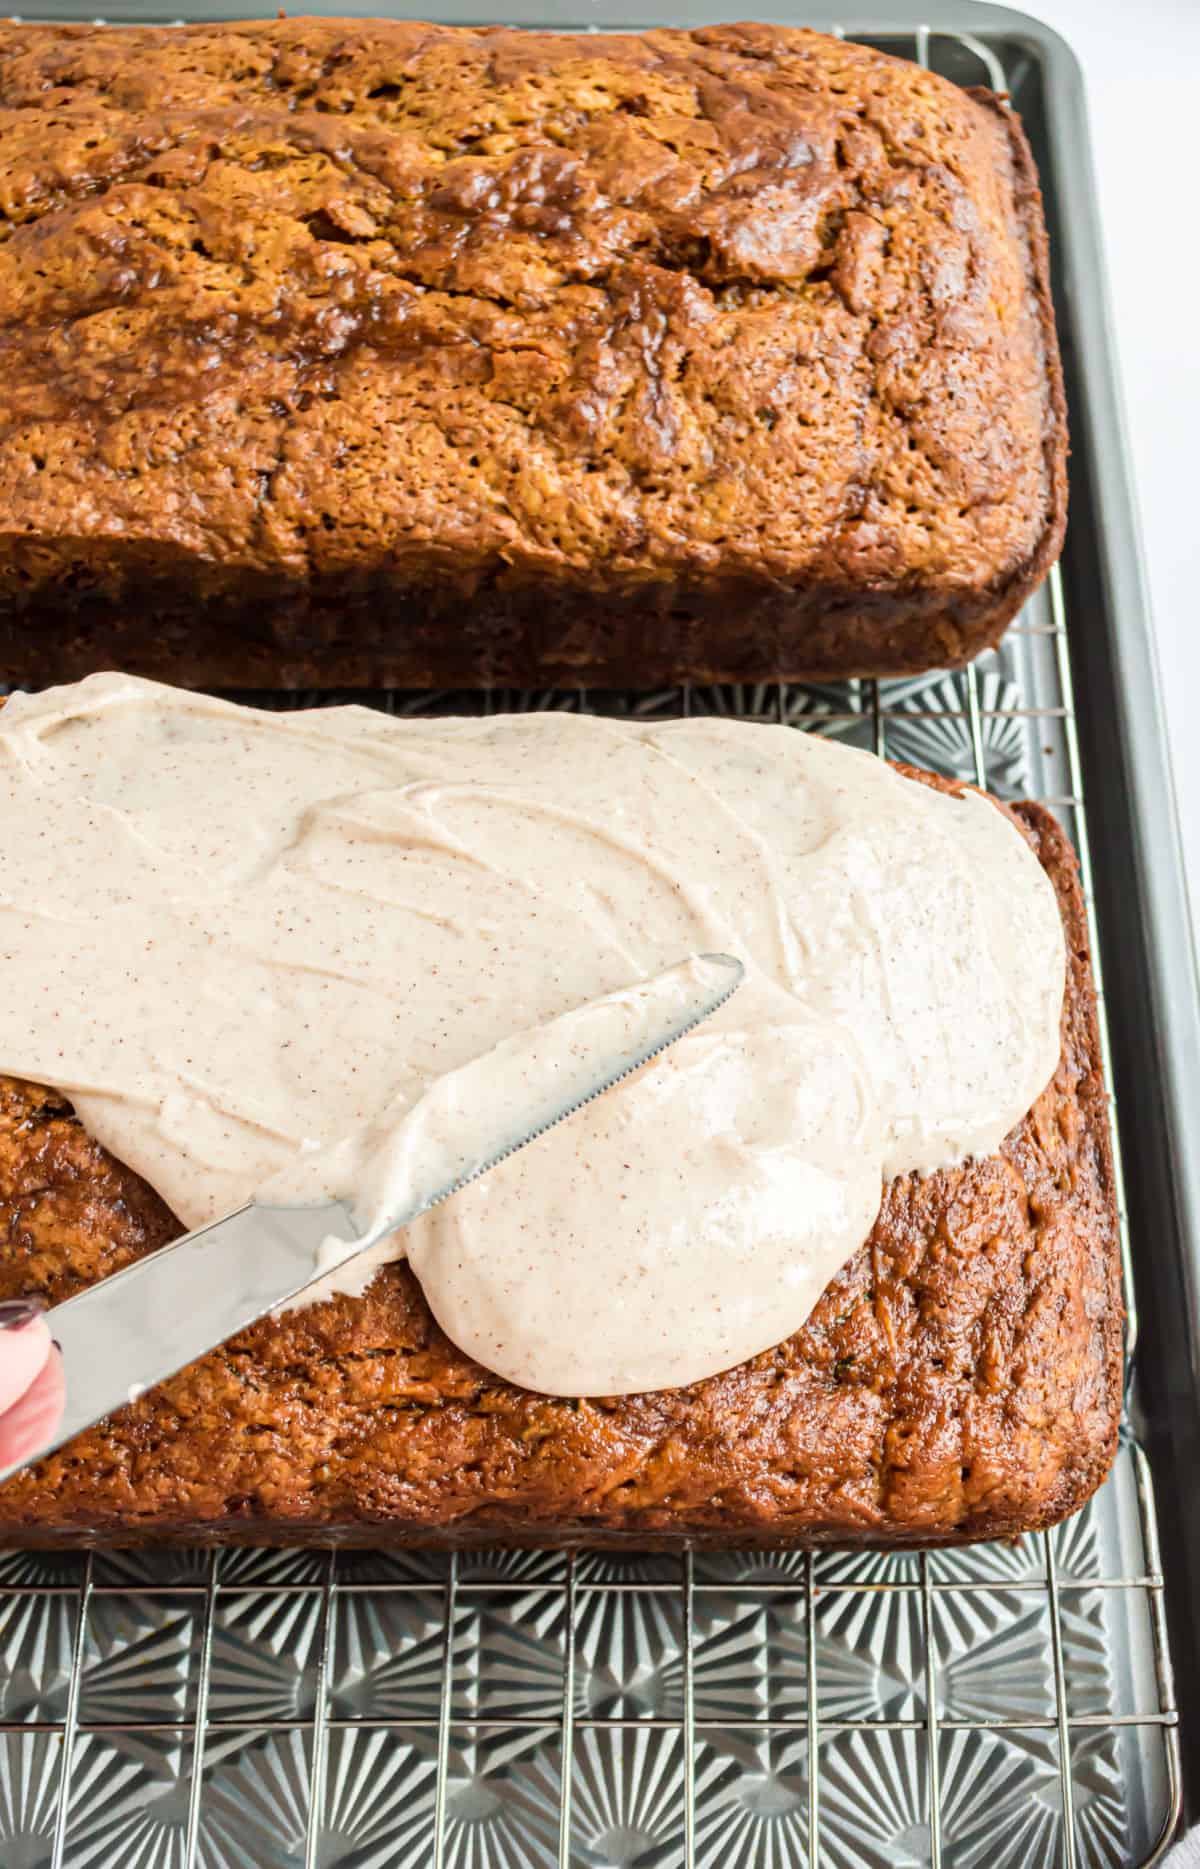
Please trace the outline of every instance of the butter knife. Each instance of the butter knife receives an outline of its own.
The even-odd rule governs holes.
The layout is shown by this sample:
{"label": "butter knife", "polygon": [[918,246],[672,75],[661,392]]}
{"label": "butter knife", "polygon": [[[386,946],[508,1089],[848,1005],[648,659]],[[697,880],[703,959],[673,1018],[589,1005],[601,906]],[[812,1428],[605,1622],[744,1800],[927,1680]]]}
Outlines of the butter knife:
{"label": "butter knife", "polygon": [[[258,1200],[187,1235],[47,1311],[46,1322],[63,1358],[66,1393],[65,1411],[52,1437],[17,1465],[0,1470],[0,1483],[261,1318],[300,1296],[307,1288],[443,1201],[645,1065],[722,1006],[743,980],[743,964],[728,955],[699,955],[625,991],[567,1014],[552,1026],[570,1027],[570,1043],[544,1083],[504,1080],[505,1064],[519,1039],[504,1044],[434,1083],[418,1103],[439,1092],[457,1127],[450,1158],[443,1148],[409,1171],[402,1205],[361,1224],[345,1200],[286,1206]],[[619,1004],[637,1012],[619,1043],[602,1021],[600,1034],[588,1030],[587,1014]],[[497,1099],[497,1071],[507,1094]]]}

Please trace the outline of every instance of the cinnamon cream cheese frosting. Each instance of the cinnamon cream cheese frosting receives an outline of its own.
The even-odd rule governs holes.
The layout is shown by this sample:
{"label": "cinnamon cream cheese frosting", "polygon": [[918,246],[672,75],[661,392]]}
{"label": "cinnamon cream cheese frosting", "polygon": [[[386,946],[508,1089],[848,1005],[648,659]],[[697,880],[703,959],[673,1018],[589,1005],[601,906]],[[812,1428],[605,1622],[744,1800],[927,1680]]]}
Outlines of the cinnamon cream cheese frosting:
{"label": "cinnamon cream cheese frosting", "polygon": [[364,1289],[383,1258],[407,1255],[446,1334],[490,1369],[527,1387],[574,1396],[686,1385],[736,1363],[792,1334],[872,1225],[885,1179],[992,1153],[1046,1085],[1057,1061],[1066,954],[1054,889],[1016,827],[984,797],[932,792],[867,754],[789,729],[710,719],[645,724],[558,713],[426,721],[350,707],[279,713],[249,709],[116,674],[9,700],[0,716],[0,788],[5,816],[0,929],[6,988],[0,1067],[68,1094],[91,1133],[156,1187],[185,1224],[196,1227],[269,1188],[273,1199],[338,1193],[364,1220],[402,1202],[407,1147],[439,1104],[438,1081],[492,1051],[497,1102],[512,1094],[512,1067],[554,1073],[593,1001],[608,1001],[625,1027],[654,1011],[652,978],[693,952],[728,952],[745,963],[745,982],[722,1011],[639,1073],[362,1258],[332,1270],[316,1295]]}

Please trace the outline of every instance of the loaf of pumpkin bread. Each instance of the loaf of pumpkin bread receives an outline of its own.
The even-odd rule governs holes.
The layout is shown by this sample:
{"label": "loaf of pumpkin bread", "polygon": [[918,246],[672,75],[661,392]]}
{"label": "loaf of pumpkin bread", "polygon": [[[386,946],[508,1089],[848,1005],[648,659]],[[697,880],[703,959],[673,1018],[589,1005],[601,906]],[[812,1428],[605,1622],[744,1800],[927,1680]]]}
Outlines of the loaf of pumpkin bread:
{"label": "loaf of pumpkin bread", "polygon": [[[994,1157],[888,1185],[872,1235],[828,1287],[806,1325],[785,1343],[717,1377],[674,1391],[577,1402],[527,1393],[491,1375],[446,1340],[406,1265],[385,1264],[362,1298],[341,1297],[255,1326],[0,1489],[0,1545],[202,1540],[572,1544],[936,1544],[1012,1535],[1050,1524],[1081,1505],[1105,1476],[1115,1451],[1121,1396],[1122,1308],[1112,1163],[1084,914],[1073,852],[1044,808],[1021,804],[1015,813],[1059,895],[1068,945],[1060,1063],[1048,1088]],[[171,1239],[182,1229],[149,1188],[90,1139],[59,1096],[0,1078],[0,1298],[36,1290],[54,1303]]]}
{"label": "loaf of pumpkin bread", "polygon": [[196,686],[591,684],[891,675],[962,663],[995,640],[1059,552],[1065,518],[1065,420],[1039,193],[1021,126],[1007,104],[867,47],[792,28],[748,24],[614,36],[457,29],[394,21],[286,20],[174,28],[0,25],[0,652],[22,679],[63,681],[111,665]]}

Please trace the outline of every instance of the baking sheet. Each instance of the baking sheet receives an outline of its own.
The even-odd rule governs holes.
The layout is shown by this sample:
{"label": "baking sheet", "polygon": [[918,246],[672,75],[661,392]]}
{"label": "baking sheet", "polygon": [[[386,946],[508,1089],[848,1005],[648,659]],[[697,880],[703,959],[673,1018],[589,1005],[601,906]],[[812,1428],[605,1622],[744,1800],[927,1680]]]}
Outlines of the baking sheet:
{"label": "baking sheet", "polygon": [[[868,39],[966,82],[1008,83],[1030,131],[1046,188],[1074,441],[1071,529],[1063,565],[1000,646],[965,673],[877,684],[669,690],[655,695],[376,696],[396,711],[546,705],[666,714],[712,710],[791,723],[1050,804],[1079,848],[1098,924],[1130,1203],[1133,1382],[1117,1472],[1086,1512],[1050,1536],[949,1554],[655,1557],[234,1552],[80,1557],[0,1556],[0,1862],[16,1864],[273,1865],[714,1864],[1138,1864],[1151,1861],[1173,1822],[1193,1743],[1180,1758],[1164,1610],[1189,1689],[1199,1661],[1186,1584],[1200,1547],[1200,1502],[1188,1504],[1200,1405],[1196,1367],[1195,1190],[1184,1125],[1200,1074],[1194,974],[1108,331],[1079,75],[1055,36],[1006,10],[962,5],[802,21]],[[608,4],[588,25],[663,24],[637,5]],[[546,9],[528,0],[504,17],[542,24]],[[669,23],[722,18],[724,9],[698,4]],[[242,17],[247,9],[196,6],[189,18]],[[1151,1474],[1167,1528],[1165,1587]],[[479,9],[442,4],[433,17],[475,21]],[[128,6],[121,19],[164,17]]]}

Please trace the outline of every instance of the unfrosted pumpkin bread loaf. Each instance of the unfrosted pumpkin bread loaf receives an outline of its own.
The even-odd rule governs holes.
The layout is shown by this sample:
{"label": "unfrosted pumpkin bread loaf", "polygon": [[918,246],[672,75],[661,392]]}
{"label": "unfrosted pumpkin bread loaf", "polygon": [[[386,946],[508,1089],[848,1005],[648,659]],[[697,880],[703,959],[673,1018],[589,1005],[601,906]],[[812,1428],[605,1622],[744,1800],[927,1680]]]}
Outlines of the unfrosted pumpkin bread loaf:
{"label": "unfrosted pumpkin bread loaf", "polygon": [[[343,1297],[255,1326],[0,1489],[0,1545],[182,1540],[595,1544],[949,1543],[1016,1534],[1051,1524],[1086,1501],[1112,1463],[1120,1411],[1122,1304],[1113,1176],[1085,922],[1073,853],[1050,814],[1025,804],[1016,815],[1056,889],[1066,930],[1068,970],[1058,1071],[996,1156],[888,1185],[872,1235],[828,1287],[806,1325],[785,1343],[715,1378],[670,1391],[577,1402],[532,1394],[494,1377],[446,1340],[406,1265],[385,1264],[361,1298]],[[59,1096],[0,1078],[0,1298],[37,1290],[54,1303],[167,1241],[182,1229],[148,1186],[91,1141]]]}
{"label": "unfrosted pumpkin bread loaf", "polygon": [[59,681],[112,665],[181,682],[218,686],[585,684],[896,674],[961,663],[994,641],[1059,552],[1065,518],[1065,421],[1039,192],[1020,124],[1005,103],[873,50],[801,30],[750,24],[608,36],[446,28],[406,22],[301,19],[159,30],[13,24],[0,27],[0,643],[9,675]]}

